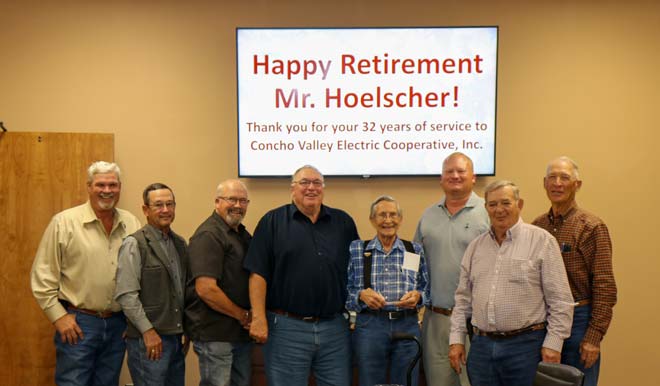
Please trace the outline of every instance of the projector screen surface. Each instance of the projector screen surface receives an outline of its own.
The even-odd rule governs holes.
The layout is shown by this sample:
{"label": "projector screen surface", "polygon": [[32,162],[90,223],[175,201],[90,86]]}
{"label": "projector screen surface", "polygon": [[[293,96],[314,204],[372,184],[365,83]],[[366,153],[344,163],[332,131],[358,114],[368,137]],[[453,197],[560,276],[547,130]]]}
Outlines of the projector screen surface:
{"label": "projector screen surface", "polygon": [[359,28],[287,29],[237,28],[237,62],[239,175],[243,177],[290,176],[294,170],[305,164],[312,164],[327,176],[369,176],[440,175],[445,156],[459,150],[473,158],[476,174],[495,175],[497,48],[498,27],[428,28]]}

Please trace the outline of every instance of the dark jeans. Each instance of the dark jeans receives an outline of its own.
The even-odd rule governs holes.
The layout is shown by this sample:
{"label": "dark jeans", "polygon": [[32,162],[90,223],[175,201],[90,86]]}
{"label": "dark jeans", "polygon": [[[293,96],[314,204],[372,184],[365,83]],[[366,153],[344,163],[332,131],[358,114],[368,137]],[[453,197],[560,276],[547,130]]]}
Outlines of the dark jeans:
{"label": "dark jeans", "polygon": [[145,345],[142,338],[137,339],[131,338],[127,339],[128,365],[132,380],[135,386],[184,386],[185,380],[185,356],[183,352],[182,340],[182,335],[161,335],[162,345],[162,357],[158,360],[150,360],[147,355]]}
{"label": "dark jeans", "polygon": [[[393,332],[400,332],[410,334],[419,338],[421,333],[416,314],[395,320],[389,320],[386,316],[366,313],[361,313],[357,315],[356,328],[352,335],[353,347],[358,367],[360,386],[370,386],[387,383],[387,376],[388,364],[390,364],[390,384],[406,385],[408,366],[417,352],[417,346],[415,342],[408,340],[392,342],[391,338]],[[412,375],[412,385],[417,386],[419,373],[419,364],[417,364]]]}
{"label": "dark jeans", "polygon": [[472,386],[530,386],[533,382],[538,364],[541,360],[541,349],[546,334],[546,330],[538,330],[507,338],[493,338],[474,335],[467,361],[467,369],[470,382]]}
{"label": "dark jeans", "polygon": [[575,307],[574,311],[572,331],[570,337],[564,341],[562,352],[562,357],[561,362],[575,367],[581,370],[585,375],[584,386],[596,386],[598,381],[601,355],[591,368],[585,369],[580,360],[581,356],[579,351],[581,342],[586,332],[591,314],[591,305]]}
{"label": "dark jeans", "polygon": [[75,314],[77,323],[83,332],[84,338],[74,345],[61,342],[59,333],[55,332],[56,360],[55,381],[58,386],[118,386],[119,378],[125,351],[125,344],[122,335],[126,329],[126,323],[123,313],[119,313],[109,318],[104,319],[69,309],[69,314]]}

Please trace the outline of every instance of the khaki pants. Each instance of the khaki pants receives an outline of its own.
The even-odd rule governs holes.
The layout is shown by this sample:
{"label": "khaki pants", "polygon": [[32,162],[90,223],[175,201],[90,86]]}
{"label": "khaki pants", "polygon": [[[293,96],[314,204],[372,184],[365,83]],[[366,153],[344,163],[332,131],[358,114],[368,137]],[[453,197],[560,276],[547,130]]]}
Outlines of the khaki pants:
{"label": "khaki pants", "polygon": [[[427,308],[424,313],[422,337],[423,339],[423,364],[426,381],[428,386],[470,386],[466,370],[463,366],[460,376],[451,368],[448,356],[449,348],[450,317],[445,315],[433,312]],[[466,336],[466,354],[469,350],[469,342]]]}

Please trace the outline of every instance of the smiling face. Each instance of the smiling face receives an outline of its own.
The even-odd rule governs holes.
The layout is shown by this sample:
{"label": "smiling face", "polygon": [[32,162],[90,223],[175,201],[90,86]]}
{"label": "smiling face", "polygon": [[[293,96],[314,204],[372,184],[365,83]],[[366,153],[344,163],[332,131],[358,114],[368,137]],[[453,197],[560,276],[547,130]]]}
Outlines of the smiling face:
{"label": "smiling face", "polygon": [[474,175],[472,164],[466,157],[460,154],[456,154],[446,159],[443,164],[443,168],[441,178],[441,186],[446,195],[457,196],[464,196],[468,194],[472,191],[476,178]]}
{"label": "smiling face", "polygon": [[490,219],[491,225],[497,236],[500,236],[516,224],[520,216],[520,213],[523,206],[523,199],[516,199],[512,186],[505,186],[487,193],[486,201],[485,205]]}
{"label": "smiling face", "polygon": [[113,172],[108,173],[100,173],[94,174],[92,181],[87,183],[87,187],[90,203],[95,212],[100,212],[113,210],[120,198],[121,184],[117,175]]}
{"label": "smiling face", "polygon": [[581,187],[582,181],[576,178],[576,174],[573,165],[569,162],[565,160],[554,160],[548,167],[546,176],[544,178],[544,186],[548,198],[554,206],[556,205],[563,206],[572,204],[575,199],[576,193]]}
{"label": "smiling face", "polygon": [[173,194],[169,189],[156,189],[158,190],[153,190],[148,193],[148,205],[142,205],[143,212],[147,218],[147,222],[154,227],[164,232],[168,232],[175,217],[175,208],[176,206]]}
{"label": "smiling face", "polygon": [[226,222],[229,227],[236,229],[245,217],[249,203],[248,196],[248,192],[240,182],[231,180],[223,183],[223,188],[219,195],[215,200],[215,209],[218,215]]}
{"label": "smiling face", "polygon": [[373,215],[370,219],[372,225],[376,231],[379,239],[382,243],[386,240],[391,240],[396,237],[397,233],[402,221],[402,217],[398,213],[396,202],[386,201],[381,201],[375,206]]}
{"label": "smiling face", "polygon": [[323,177],[316,171],[313,169],[307,168],[305,169],[301,169],[294,177],[291,186],[291,195],[293,203],[304,213],[318,213],[323,202],[324,194]]}

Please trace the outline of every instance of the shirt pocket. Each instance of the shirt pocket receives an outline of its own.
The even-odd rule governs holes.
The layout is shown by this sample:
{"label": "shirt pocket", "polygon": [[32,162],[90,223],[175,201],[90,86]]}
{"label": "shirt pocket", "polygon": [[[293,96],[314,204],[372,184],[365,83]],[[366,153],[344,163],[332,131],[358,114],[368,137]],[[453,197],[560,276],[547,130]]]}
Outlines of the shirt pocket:
{"label": "shirt pocket", "polygon": [[510,282],[518,284],[526,284],[528,281],[528,277],[530,268],[529,259],[523,259],[511,258],[506,260],[505,259],[504,269],[505,267],[504,274],[506,275],[506,279]]}

